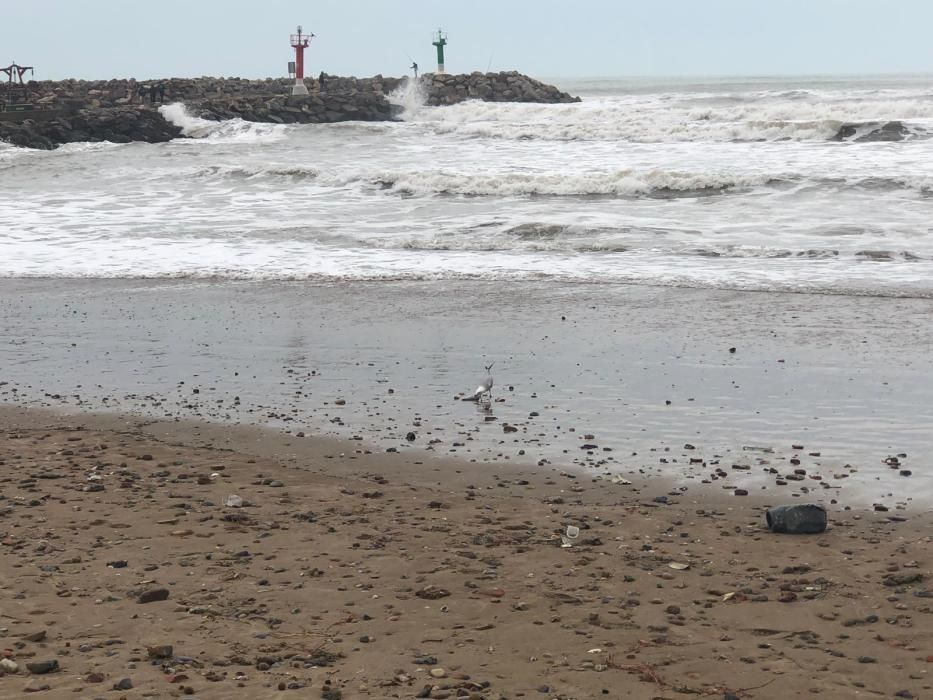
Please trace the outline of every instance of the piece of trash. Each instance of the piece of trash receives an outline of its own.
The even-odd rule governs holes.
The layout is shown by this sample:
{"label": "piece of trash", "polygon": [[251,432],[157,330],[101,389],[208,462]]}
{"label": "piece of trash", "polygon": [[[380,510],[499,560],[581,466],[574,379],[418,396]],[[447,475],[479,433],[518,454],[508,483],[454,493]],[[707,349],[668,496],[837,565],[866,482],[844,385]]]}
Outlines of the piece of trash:
{"label": "piece of trash", "polygon": [[733,598],[736,594],[735,592],[729,592],[722,596],[722,601],[725,602]]}
{"label": "piece of trash", "polygon": [[774,449],[770,447],[760,446],[744,446],[741,448],[745,451],[751,451],[767,453],[773,453]]}
{"label": "piece of trash", "polygon": [[825,508],[816,504],[793,504],[795,505],[778,506],[768,509],[765,515],[770,532],[794,534],[818,534],[825,531],[827,524],[827,514]]}
{"label": "piece of trash", "polygon": [[618,475],[617,475],[610,478],[611,483],[619,485],[631,485],[632,482]]}
{"label": "piece of trash", "polygon": [[587,653],[591,654],[598,653],[602,653],[603,650],[600,648],[595,648],[588,650]]}
{"label": "piece of trash", "polygon": [[567,525],[565,534],[567,538],[572,539],[576,539],[579,535],[580,531],[579,527],[571,525]]}
{"label": "piece of trash", "polygon": [[477,591],[478,595],[483,595],[495,598],[502,598],[505,594],[504,589],[497,587],[490,589],[486,589]]}
{"label": "piece of trash", "polygon": [[689,564],[682,563],[676,562],[672,562],[668,564],[669,568],[676,570],[684,570],[689,569]]}
{"label": "piece of trash", "polygon": [[236,495],[229,495],[224,502],[226,507],[238,508],[243,506],[243,500],[240,496]]}

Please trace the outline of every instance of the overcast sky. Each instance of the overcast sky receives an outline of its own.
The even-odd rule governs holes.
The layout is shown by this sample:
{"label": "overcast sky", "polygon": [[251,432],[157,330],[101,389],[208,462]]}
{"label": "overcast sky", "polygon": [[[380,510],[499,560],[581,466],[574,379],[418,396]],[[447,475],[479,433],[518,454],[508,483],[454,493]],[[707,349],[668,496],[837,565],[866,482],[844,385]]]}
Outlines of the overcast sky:
{"label": "overcast sky", "polygon": [[933,0],[534,0],[160,0],[154,3],[123,0],[3,0],[0,18],[0,66],[11,60],[36,67],[35,79],[193,76],[208,75],[254,77],[282,75],[292,54],[287,38],[299,23],[317,35],[306,55],[306,74],[401,75],[415,59],[425,71],[436,63],[430,35],[440,26],[448,33],[447,72],[515,69],[540,77],[678,76],[933,73]]}

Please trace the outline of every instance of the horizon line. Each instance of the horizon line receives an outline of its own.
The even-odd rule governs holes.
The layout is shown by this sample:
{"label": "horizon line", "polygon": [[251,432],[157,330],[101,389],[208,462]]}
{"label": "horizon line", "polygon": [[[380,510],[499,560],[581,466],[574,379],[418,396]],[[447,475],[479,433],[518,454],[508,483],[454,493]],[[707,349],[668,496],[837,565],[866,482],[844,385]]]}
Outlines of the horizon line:
{"label": "horizon line", "polygon": [[[933,69],[929,72],[890,72],[868,73],[825,72],[805,73],[754,73],[638,74],[587,74],[541,75],[535,79],[544,80],[616,81],[623,80],[642,81],[659,80],[663,81],[684,80],[696,81],[701,80],[743,79],[748,80],[799,79],[869,79],[890,78],[933,79]],[[288,79],[288,76],[274,76],[214,75],[203,74],[184,76],[180,75],[140,78],[132,76],[95,78],[71,77],[31,79],[37,82],[53,82],[69,80],[92,81],[133,80],[200,79],[206,78],[252,80],[269,80]],[[488,73],[517,72],[534,78],[536,74],[516,69],[500,69],[502,70],[449,72],[448,75],[468,75],[475,72]],[[359,76],[327,73],[330,77],[341,78],[371,78],[377,75],[394,78],[410,77],[406,72],[397,76],[380,73]],[[432,74],[431,70],[422,74]],[[306,76],[307,80],[316,76]]]}

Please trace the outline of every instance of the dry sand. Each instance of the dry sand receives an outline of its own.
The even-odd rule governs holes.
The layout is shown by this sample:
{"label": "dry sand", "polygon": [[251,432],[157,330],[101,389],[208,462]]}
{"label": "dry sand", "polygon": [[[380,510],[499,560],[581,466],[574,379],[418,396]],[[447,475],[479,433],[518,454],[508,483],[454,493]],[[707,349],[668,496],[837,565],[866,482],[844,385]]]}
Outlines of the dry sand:
{"label": "dry sand", "polygon": [[[9,407],[0,410],[0,562],[2,654],[19,668],[0,678],[0,698],[19,698],[34,690],[37,697],[362,698],[643,698],[932,697],[933,646],[930,516],[834,510],[828,532],[813,536],[780,536],[764,529],[764,501],[693,489],[683,493],[656,479],[643,484],[614,484],[559,470],[473,464],[398,453],[369,454],[356,443],[288,436],[260,429],[89,415],[66,417]],[[562,547],[560,533],[570,524],[582,529],[571,548]],[[52,673],[32,674],[28,666],[45,662],[58,662]],[[224,506],[231,494],[243,498],[242,508]]]}

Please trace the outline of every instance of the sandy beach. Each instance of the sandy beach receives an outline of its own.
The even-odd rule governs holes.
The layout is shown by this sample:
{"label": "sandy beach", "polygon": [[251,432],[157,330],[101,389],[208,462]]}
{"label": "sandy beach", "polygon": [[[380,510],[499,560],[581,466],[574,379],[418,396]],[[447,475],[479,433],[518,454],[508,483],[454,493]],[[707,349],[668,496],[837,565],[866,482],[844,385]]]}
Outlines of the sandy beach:
{"label": "sandy beach", "polygon": [[[40,697],[176,697],[471,698],[928,697],[933,641],[929,516],[836,510],[824,535],[771,535],[763,526],[767,499],[674,489],[658,478],[613,486],[567,469],[482,464],[393,452],[374,454],[352,442],[287,436],[265,429],[86,414],[74,417],[10,407],[1,410],[0,455],[5,473],[0,504],[4,654],[19,670],[0,677],[0,697],[17,698],[32,690]],[[581,528],[571,547],[560,546],[568,524]]]}
{"label": "sandy beach", "polygon": [[[930,385],[925,381],[928,300],[748,294],[711,290],[517,285],[507,298],[482,285],[334,285],[6,280],[0,319],[10,342],[0,348],[0,456],[4,469],[0,506],[5,674],[0,680],[1,697],[68,697],[579,698],[927,697],[933,632],[927,469]],[[778,535],[766,529],[767,506],[815,502],[829,509],[829,529],[819,536]],[[494,400],[488,408],[460,401],[487,362],[496,361]]]}

